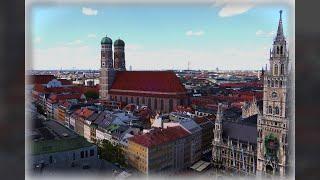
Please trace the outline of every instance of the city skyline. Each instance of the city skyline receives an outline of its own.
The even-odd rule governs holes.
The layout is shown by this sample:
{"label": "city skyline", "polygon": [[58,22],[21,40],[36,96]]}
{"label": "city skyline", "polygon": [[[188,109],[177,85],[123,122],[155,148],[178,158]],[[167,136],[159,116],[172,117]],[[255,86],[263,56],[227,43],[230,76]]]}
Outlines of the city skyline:
{"label": "city skyline", "polygon": [[285,35],[287,33],[288,12],[284,6],[255,7],[241,13],[229,15],[220,11],[218,7],[194,6],[105,6],[35,6],[32,10],[31,22],[32,46],[32,66],[34,70],[67,69],[91,69],[95,70],[99,68],[100,50],[100,41],[106,34],[114,41],[120,37],[126,44],[125,48],[127,67],[132,66],[133,70],[187,69],[190,61],[190,69],[195,70],[203,69],[213,70],[217,68],[224,70],[260,70],[268,62],[270,44],[275,34],[279,10],[284,9],[283,19]]}

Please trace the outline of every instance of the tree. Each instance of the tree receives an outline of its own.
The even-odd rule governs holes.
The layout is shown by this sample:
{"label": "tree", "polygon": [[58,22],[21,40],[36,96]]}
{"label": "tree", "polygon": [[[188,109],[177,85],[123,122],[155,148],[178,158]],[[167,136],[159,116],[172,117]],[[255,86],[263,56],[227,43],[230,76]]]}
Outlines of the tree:
{"label": "tree", "polygon": [[99,144],[98,151],[98,152],[101,158],[113,163],[118,163],[123,166],[126,166],[125,162],[125,158],[119,145],[114,145],[109,142],[110,141],[104,140]]}
{"label": "tree", "polygon": [[98,99],[99,98],[99,94],[93,91],[88,91],[84,93],[87,99]]}

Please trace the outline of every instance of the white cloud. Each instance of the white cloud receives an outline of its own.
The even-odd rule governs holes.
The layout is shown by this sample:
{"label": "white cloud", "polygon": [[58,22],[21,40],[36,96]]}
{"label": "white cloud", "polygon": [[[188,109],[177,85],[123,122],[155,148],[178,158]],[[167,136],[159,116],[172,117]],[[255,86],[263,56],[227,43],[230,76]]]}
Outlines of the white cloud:
{"label": "white cloud", "polygon": [[200,36],[204,34],[204,32],[202,31],[194,31],[190,30],[185,33],[187,36]]}
{"label": "white cloud", "polygon": [[81,40],[76,40],[66,43],[66,45],[78,45],[83,43],[83,41]]}
{"label": "white cloud", "polygon": [[39,43],[43,40],[39,37],[36,37],[34,40],[35,43]]}
{"label": "white cloud", "polygon": [[273,37],[275,35],[275,31],[266,32],[262,30],[258,30],[256,33],[256,36],[261,37]]}
{"label": "white cloud", "polygon": [[97,35],[92,33],[93,34],[88,34],[88,36],[86,37],[91,38],[97,38]]}
{"label": "white cloud", "polygon": [[251,9],[254,5],[252,4],[226,4],[226,6],[225,4],[219,12],[218,15],[221,17],[228,17],[238,15],[246,12]]}
{"label": "white cloud", "polygon": [[91,8],[83,7],[82,9],[82,13],[85,15],[92,16],[93,15],[97,15],[98,14],[98,10],[93,9]]}

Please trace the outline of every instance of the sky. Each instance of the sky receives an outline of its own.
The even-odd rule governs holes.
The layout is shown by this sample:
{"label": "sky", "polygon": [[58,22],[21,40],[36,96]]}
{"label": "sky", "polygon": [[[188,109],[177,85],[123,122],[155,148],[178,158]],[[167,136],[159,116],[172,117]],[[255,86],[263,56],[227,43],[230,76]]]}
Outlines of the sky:
{"label": "sky", "polygon": [[189,69],[200,70],[213,70],[217,68],[224,70],[252,70],[261,69],[268,61],[270,48],[277,29],[279,17],[279,9],[283,10],[282,16],[285,35],[288,35],[288,11],[286,6],[266,6],[248,7],[242,6],[235,8],[229,8],[212,5],[187,5],[183,6],[171,5],[107,5],[102,4],[96,5],[84,4],[86,5],[36,5],[32,7],[31,12],[30,36],[32,47],[31,59],[32,69],[37,70],[60,69],[99,69],[100,63],[100,41],[106,35],[114,41],[120,37],[125,43],[125,56],[127,70],[131,65],[133,70],[154,70],[177,69],[187,69],[189,64]]}

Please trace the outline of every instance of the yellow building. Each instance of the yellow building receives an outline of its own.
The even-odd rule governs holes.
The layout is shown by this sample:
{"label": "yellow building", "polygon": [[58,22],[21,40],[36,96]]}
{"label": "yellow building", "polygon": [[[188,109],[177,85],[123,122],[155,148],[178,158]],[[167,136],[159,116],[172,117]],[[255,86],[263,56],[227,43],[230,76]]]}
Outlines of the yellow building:
{"label": "yellow building", "polygon": [[191,134],[179,126],[174,127],[162,128],[157,128],[153,129],[149,132],[141,135],[137,135],[133,137],[128,139],[128,145],[127,154],[128,164],[141,172],[145,174],[166,173],[175,172],[182,169],[187,168],[190,164],[190,143],[185,139]]}

